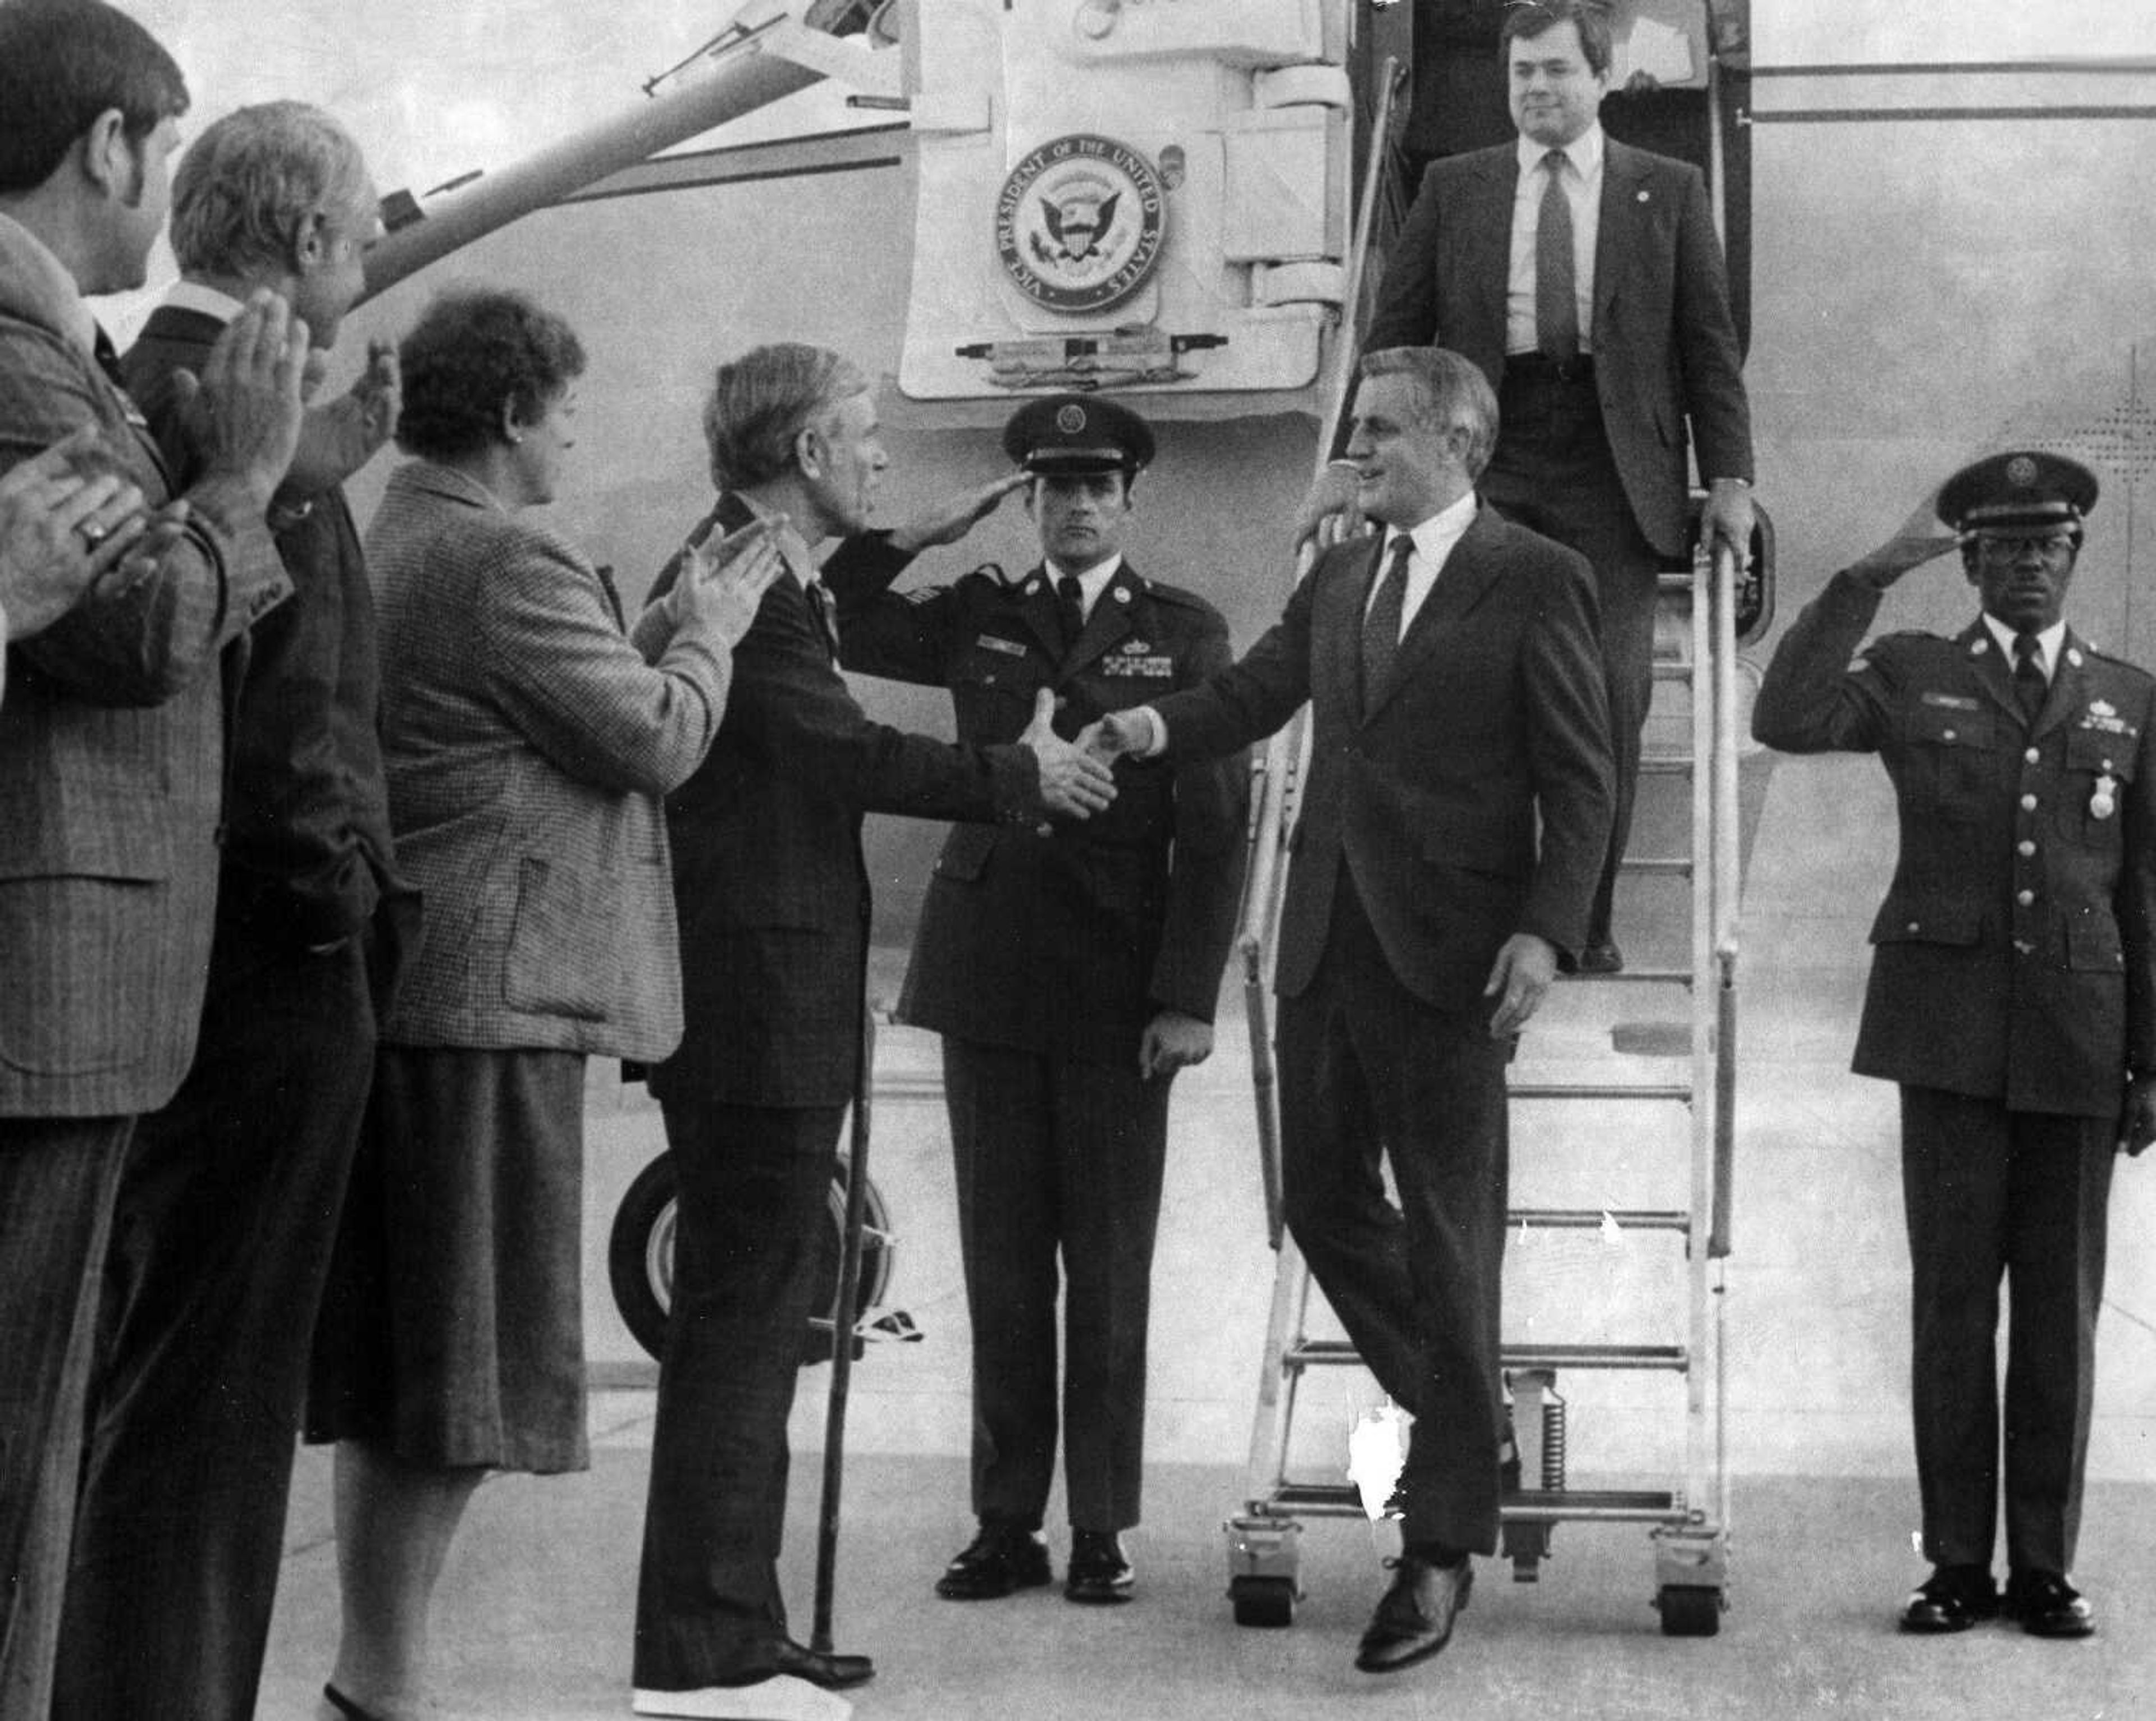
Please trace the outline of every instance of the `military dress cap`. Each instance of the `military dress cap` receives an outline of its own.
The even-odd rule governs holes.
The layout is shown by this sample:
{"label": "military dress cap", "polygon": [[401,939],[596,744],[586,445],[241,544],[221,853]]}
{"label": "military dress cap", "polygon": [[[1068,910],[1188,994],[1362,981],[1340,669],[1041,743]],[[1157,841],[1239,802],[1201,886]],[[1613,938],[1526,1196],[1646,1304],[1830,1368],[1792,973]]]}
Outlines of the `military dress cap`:
{"label": "military dress cap", "polygon": [[1014,462],[1038,474],[1080,474],[1120,471],[1133,476],[1151,463],[1155,446],[1151,429],[1137,412],[1097,395],[1060,394],[1031,400],[1013,414],[1004,428],[1003,448]]}
{"label": "military dress cap", "polygon": [[1958,533],[2034,533],[2078,525],[2094,505],[2099,489],[2097,476],[2081,463],[2051,452],[2028,450],[1999,453],[1965,466],[1948,479],[1939,493],[1937,512],[1943,523]]}

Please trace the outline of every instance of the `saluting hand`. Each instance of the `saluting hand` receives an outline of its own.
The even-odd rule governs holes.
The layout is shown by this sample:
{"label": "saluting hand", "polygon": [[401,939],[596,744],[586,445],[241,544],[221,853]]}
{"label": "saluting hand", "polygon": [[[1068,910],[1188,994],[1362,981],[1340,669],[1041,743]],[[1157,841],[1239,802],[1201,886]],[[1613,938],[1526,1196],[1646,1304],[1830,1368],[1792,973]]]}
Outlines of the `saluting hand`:
{"label": "saluting hand", "polygon": [[907,518],[891,530],[889,541],[892,548],[910,554],[930,546],[955,544],[998,505],[1005,496],[1029,482],[1029,474],[1019,470],[938,500]]}
{"label": "saluting hand", "polygon": [[1482,996],[1502,999],[1491,1018],[1489,1030],[1493,1038],[1505,1038],[1518,1033],[1538,1007],[1556,973],[1557,960],[1554,946],[1537,935],[1523,932],[1512,935],[1499,951]]}
{"label": "saluting hand", "polygon": [[1033,717],[1019,741],[1034,752],[1038,764],[1040,798],[1051,813],[1081,820],[1107,807],[1116,793],[1112,771],[1106,763],[1054,734],[1052,725],[1056,704],[1052,689],[1044,687],[1038,690]]}
{"label": "saluting hand", "polygon": [[1954,534],[1944,529],[1936,515],[1936,493],[1920,504],[1889,539],[1851,565],[1850,574],[1883,592],[1912,569],[1956,548],[1959,540]]}

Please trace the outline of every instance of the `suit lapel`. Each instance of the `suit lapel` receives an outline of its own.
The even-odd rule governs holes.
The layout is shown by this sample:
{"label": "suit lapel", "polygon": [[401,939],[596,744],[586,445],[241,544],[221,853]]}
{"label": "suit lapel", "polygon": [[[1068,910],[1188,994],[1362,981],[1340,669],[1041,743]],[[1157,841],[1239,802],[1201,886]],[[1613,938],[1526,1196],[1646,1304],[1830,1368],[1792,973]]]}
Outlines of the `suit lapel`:
{"label": "suit lapel", "polygon": [[1614,305],[1625,260],[1643,254],[1634,235],[1642,200],[1641,184],[1646,177],[1649,165],[1646,156],[1613,141],[1605,141],[1603,182],[1599,200],[1594,264],[1594,336],[1598,345],[1607,315]]}
{"label": "suit lapel", "polygon": [[1518,187],[1519,170],[1516,146],[1509,144],[1488,150],[1472,181],[1472,207],[1464,213],[1461,238],[1472,288],[1483,326],[1494,330],[1497,351],[1503,351],[1509,287],[1512,218]]}
{"label": "suit lapel", "polygon": [[2013,690],[2010,666],[1980,617],[1958,638],[1958,643],[1968,655],[1972,678],[1982,693],[2018,725],[2023,721],[2020,704]]}
{"label": "suit lapel", "polygon": [[1036,564],[1018,589],[1019,602],[1011,607],[1050,661],[1060,661],[1065,650],[1052,582],[1044,564]]}
{"label": "suit lapel", "polygon": [[2086,648],[2070,628],[2061,638],[2059,656],[2051,677],[2046,699],[2032,731],[2032,740],[2065,723],[2072,714],[2087,709],[2087,694],[2082,663]]}
{"label": "suit lapel", "polygon": [[1495,528],[1486,505],[1479,505],[1475,519],[1446,559],[1432,588],[1406,629],[1383,685],[1365,698],[1364,720],[1372,720],[1440,648],[1452,628],[1481,602],[1500,576],[1502,563],[1490,550]]}

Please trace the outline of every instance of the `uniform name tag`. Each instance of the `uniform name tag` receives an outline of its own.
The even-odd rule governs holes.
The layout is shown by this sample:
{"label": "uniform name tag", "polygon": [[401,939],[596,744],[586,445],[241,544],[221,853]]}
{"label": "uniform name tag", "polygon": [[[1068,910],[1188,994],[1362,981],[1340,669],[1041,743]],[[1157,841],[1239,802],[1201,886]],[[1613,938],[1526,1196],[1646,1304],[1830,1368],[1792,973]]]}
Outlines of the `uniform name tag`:
{"label": "uniform name tag", "polygon": [[976,639],[978,646],[1003,654],[1022,658],[1027,654],[1027,648],[1022,643],[994,636],[981,635]]}
{"label": "uniform name tag", "polygon": [[1127,653],[1103,658],[1101,671],[1104,675],[1166,679],[1173,675],[1173,657],[1165,653],[1144,655]]}
{"label": "uniform name tag", "polygon": [[1921,702],[1928,706],[1960,710],[1974,710],[1979,708],[1975,698],[1926,691],[1920,695]]}

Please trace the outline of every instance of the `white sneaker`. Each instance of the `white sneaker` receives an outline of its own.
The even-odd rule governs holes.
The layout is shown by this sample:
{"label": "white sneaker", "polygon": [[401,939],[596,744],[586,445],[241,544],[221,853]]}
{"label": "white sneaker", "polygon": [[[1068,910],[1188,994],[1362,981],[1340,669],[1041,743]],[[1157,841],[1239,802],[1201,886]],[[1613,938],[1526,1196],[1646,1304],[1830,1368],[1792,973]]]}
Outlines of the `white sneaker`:
{"label": "white sneaker", "polygon": [[689,1721],[849,1721],[853,1707],[847,1700],[794,1676],[778,1675],[742,1686],[704,1688],[682,1691],[634,1690],[632,1711],[638,1715],[689,1718]]}

